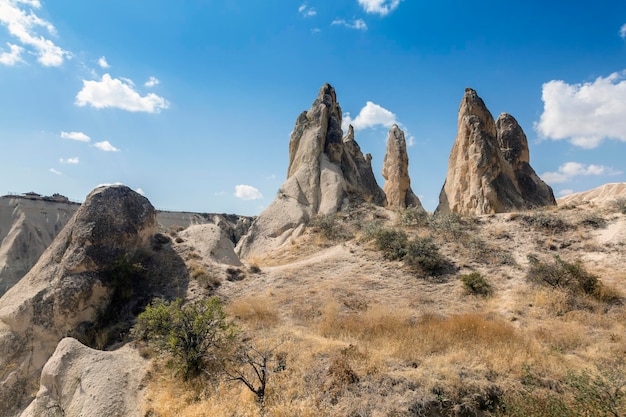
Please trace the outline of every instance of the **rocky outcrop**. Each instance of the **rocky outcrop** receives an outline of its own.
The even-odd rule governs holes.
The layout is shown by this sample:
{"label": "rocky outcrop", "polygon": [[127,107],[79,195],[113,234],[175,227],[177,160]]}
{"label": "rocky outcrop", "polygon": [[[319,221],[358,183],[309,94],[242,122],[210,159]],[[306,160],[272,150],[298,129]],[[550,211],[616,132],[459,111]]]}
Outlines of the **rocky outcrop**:
{"label": "rocky outcrop", "polygon": [[354,137],[354,130],[352,125],[349,125],[348,131],[343,140],[344,150],[341,167],[344,175],[346,187],[346,191],[351,201],[364,201],[373,203],[377,205],[384,205],[386,199],[385,194],[376,181],[372,168],[372,157],[369,153],[364,155]]}
{"label": "rocky outcrop", "polygon": [[[43,197],[35,193],[28,193],[23,195],[9,195],[0,197],[0,297],[23,277],[35,264],[41,255],[80,207],[79,203],[69,202],[67,198],[54,193],[52,197]],[[157,222],[161,231],[166,232],[175,231],[199,224],[216,224],[234,245],[246,234],[254,218],[245,216],[229,214],[157,211]]]}
{"label": "rocky outcrop", "polygon": [[146,198],[124,186],[105,186],[94,190],[30,271],[0,299],[0,404],[10,405],[5,411],[5,415],[11,415],[27,405],[30,400],[42,369],[56,348],[58,342],[66,336],[73,335],[95,346],[107,346],[129,328],[125,326],[155,295],[174,296],[178,290],[184,293],[187,273],[184,263],[167,245],[168,239],[163,236],[155,240],[157,224],[155,210]]}
{"label": "rocky outcrop", "polygon": [[[556,205],[550,187],[538,178],[528,163],[528,144],[521,137],[502,130],[502,142],[499,141],[499,136],[494,119],[482,100],[473,89],[467,88],[461,102],[458,117],[458,133],[449,158],[448,173],[440,195],[439,202],[436,212],[441,213],[453,212],[461,214],[480,214],[504,212],[527,209],[543,206]],[[540,194],[530,197],[533,187]],[[506,151],[508,160],[503,156]],[[507,130],[513,127],[507,124]],[[505,150],[501,149],[501,142]],[[528,168],[532,171],[533,178]]]}
{"label": "rocky outcrop", "polygon": [[179,233],[179,237],[183,239],[186,243],[194,248],[203,259],[217,263],[235,266],[242,266],[241,262],[235,253],[234,245],[227,235],[225,231],[217,225],[213,224],[200,224],[190,226]]}
{"label": "rocky outcrop", "polygon": [[409,207],[423,208],[419,199],[413,192],[410,185],[410,177],[408,171],[408,157],[404,132],[394,123],[389,132],[385,157],[382,170],[382,174],[386,181],[384,187],[384,192],[386,196],[388,209],[401,209]]}
{"label": "rocky outcrop", "polygon": [[143,380],[146,374],[148,361],[142,358],[137,351],[127,346],[112,352],[105,352],[89,348],[75,339],[67,337],[61,341],[41,372],[40,387],[35,399],[19,417],[95,416],[102,417],[139,417],[143,416],[140,394],[143,386]]}
{"label": "rocky outcrop", "polygon": [[556,205],[556,201],[552,189],[542,180],[538,176],[530,165],[530,160],[528,142],[525,134],[515,118],[507,113],[501,113],[496,122],[496,128],[498,143],[504,159],[510,164],[513,170],[519,191],[524,201],[528,207],[536,207]]}
{"label": "rocky outcrop", "polygon": [[303,230],[305,224],[315,215],[326,215],[335,213],[345,205],[365,201],[381,205],[384,201],[384,195],[376,183],[371,168],[371,158],[363,155],[355,141],[353,131],[343,139],[341,125],[342,112],[332,86],[326,84],[320,89],[317,99],[313,102],[311,109],[300,114],[290,138],[289,151],[290,159],[287,178],[279,190],[277,196],[271,205],[259,215],[247,235],[243,237],[237,246],[237,251],[243,259],[275,249]]}

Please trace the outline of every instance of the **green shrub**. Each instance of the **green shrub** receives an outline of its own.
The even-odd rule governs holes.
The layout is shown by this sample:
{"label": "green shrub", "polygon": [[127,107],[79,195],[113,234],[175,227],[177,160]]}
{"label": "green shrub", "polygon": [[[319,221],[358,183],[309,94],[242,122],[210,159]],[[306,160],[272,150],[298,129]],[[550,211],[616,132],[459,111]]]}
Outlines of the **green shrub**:
{"label": "green shrub", "polygon": [[447,270],[450,264],[448,260],[444,256],[440,254],[439,250],[436,244],[429,237],[423,238],[418,237],[408,242],[403,260],[411,269],[420,271],[432,276],[441,275]]}
{"label": "green shrub", "polygon": [[472,258],[476,261],[485,264],[515,265],[516,263],[512,253],[488,243],[479,237],[472,235],[465,239],[462,242],[469,251]]}
{"label": "green shrub", "polygon": [[583,293],[593,295],[597,295],[600,288],[600,283],[597,276],[587,272],[580,259],[573,263],[567,262],[561,259],[558,255],[554,257],[554,263],[549,263],[541,261],[533,255],[528,255],[530,266],[527,276],[530,281],[547,285],[556,288],[566,289],[574,293]]}
{"label": "green shrub", "polygon": [[407,249],[408,237],[406,233],[400,230],[387,228],[383,228],[378,230],[375,236],[375,242],[378,249],[382,251],[386,259],[393,260],[401,260],[407,253]]}
{"label": "green shrub", "polygon": [[577,415],[584,416],[623,416],[626,411],[626,375],[625,377],[622,360],[618,365],[609,369],[603,369],[598,373],[594,375],[585,370],[578,372],[569,371],[565,382],[574,392],[574,402]]}
{"label": "green shrub", "polygon": [[466,290],[469,294],[484,296],[490,296],[493,292],[492,286],[489,283],[479,272],[474,272],[461,276],[460,278]]}
{"label": "green shrub", "polygon": [[215,296],[205,300],[197,300],[186,304],[180,298],[172,302],[167,302],[161,299],[155,299],[138,317],[133,333],[140,339],[146,340],[156,351],[169,355],[169,362],[177,372],[181,373],[185,379],[199,375],[204,370],[211,369],[219,363],[221,351],[228,341],[232,340],[235,328],[227,319],[219,301]]}

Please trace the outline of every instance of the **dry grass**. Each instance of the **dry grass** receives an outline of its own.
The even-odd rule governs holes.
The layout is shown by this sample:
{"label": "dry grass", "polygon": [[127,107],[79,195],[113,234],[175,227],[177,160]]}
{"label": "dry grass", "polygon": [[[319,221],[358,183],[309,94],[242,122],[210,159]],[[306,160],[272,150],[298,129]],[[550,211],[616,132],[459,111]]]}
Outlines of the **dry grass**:
{"label": "dry grass", "polygon": [[[626,290],[626,265],[622,265],[624,241],[610,235],[616,219],[609,219],[608,229],[595,229],[596,217],[584,215],[586,208],[489,216],[474,219],[443,218],[437,223],[408,222],[396,213],[375,217],[363,217],[362,224],[350,223],[356,239],[335,244],[312,229],[278,252],[247,261],[262,268],[262,273],[248,275],[244,281],[222,283],[216,293],[229,300],[225,307],[255,345],[279,345],[272,360],[264,410],[242,384],[217,380],[199,390],[189,390],[163,373],[156,373],[147,389],[153,416],[413,416],[436,411],[443,416],[465,407],[478,415],[543,415],[560,405],[571,407],[575,392],[566,383],[569,373],[595,368],[626,355],[626,308],[621,301]],[[410,238],[432,236],[439,249],[461,269],[446,282],[432,282],[418,279],[397,261],[385,260],[366,233],[371,222],[372,226],[404,228]],[[594,296],[531,284],[525,277],[530,265],[526,255],[534,253],[550,261],[556,253],[566,259],[582,259],[589,270],[603,282]],[[463,296],[461,275],[478,270],[495,289],[489,298]],[[486,409],[485,401],[503,401],[512,406],[508,414]],[[593,219],[593,225],[575,227],[581,219]],[[603,247],[602,251],[587,252],[590,246]],[[613,243],[596,240],[600,233]]]}

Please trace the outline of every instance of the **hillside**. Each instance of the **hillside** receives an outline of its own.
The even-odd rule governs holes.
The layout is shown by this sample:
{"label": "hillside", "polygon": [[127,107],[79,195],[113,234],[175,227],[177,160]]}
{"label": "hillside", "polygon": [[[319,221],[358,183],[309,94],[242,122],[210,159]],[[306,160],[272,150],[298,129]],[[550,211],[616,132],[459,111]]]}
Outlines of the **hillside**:
{"label": "hillside", "polygon": [[[174,246],[192,269],[203,268],[210,279],[193,280],[189,287],[215,294],[226,304],[229,313],[257,347],[276,347],[273,358],[277,371],[271,373],[265,405],[265,415],[471,416],[492,415],[578,415],[563,413],[565,405],[575,411],[577,391],[574,382],[589,375],[613,389],[625,383],[623,358],[626,351],[626,309],[622,299],[626,291],[626,267],[623,262],[626,244],[626,218],[622,204],[599,209],[585,206],[469,217],[448,216],[412,222],[412,210],[395,212],[366,206],[313,222],[302,235],[280,251],[249,260],[236,281],[232,271],[196,257],[200,236],[187,235],[185,242]],[[253,395],[241,384],[216,381],[216,391],[181,387],[165,370],[156,370],[146,392],[147,410],[155,416],[239,415],[246,416],[262,415]],[[450,266],[446,273],[436,276],[408,267],[404,262],[387,260],[376,246],[375,231],[379,226],[407,232],[410,237],[431,237]],[[532,259],[538,259],[544,269],[558,265],[557,258],[597,276],[602,284],[597,293],[581,293],[562,285],[551,286],[528,280]],[[470,294],[460,278],[477,271],[492,287],[488,296]],[[616,405],[623,413],[625,403]]]}

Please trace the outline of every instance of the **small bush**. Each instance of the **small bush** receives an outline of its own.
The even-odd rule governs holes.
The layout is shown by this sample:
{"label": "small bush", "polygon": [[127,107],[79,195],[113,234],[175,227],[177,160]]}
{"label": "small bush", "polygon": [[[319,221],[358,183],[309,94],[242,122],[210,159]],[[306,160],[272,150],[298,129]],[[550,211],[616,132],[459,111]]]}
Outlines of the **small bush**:
{"label": "small bush", "polygon": [[596,213],[588,213],[583,216],[579,222],[579,225],[590,227],[594,229],[599,229],[607,227],[607,221],[603,217]]}
{"label": "small bush", "polygon": [[321,215],[316,217],[309,222],[309,226],[315,229],[326,239],[330,241],[347,240],[353,237],[349,232],[344,224],[337,220],[337,216],[333,214],[329,215]]}
{"label": "small bush", "polygon": [[586,270],[579,259],[574,263],[570,263],[563,260],[557,255],[554,259],[553,263],[542,262],[533,255],[529,255],[530,268],[527,275],[530,281],[547,285],[554,288],[559,288],[566,289],[574,293],[582,293],[592,295],[597,295],[600,285],[598,277],[586,271]]}
{"label": "small bush", "polygon": [[136,337],[145,341],[159,352],[169,355],[169,364],[186,379],[199,375],[203,370],[212,369],[220,360],[220,353],[227,342],[233,338],[235,328],[227,319],[219,300],[215,296],[205,300],[199,300],[185,304],[180,298],[172,302],[167,302],[161,299],[156,299],[139,315],[133,332]]}
{"label": "small bush", "polygon": [[378,249],[382,251],[386,259],[393,260],[401,260],[407,253],[407,249],[408,237],[406,233],[400,230],[387,228],[382,228],[375,234],[375,242]]}
{"label": "small bush", "polygon": [[419,227],[424,226],[428,224],[429,216],[427,212],[423,208],[413,207],[409,207],[400,212],[400,221],[403,226],[408,227]]}
{"label": "small bush", "polygon": [[420,271],[434,276],[443,274],[448,268],[450,264],[448,260],[442,255],[441,255],[437,246],[430,238],[421,238],[417,237],[409,242],[406,248],[406,252],[402,260],[412,269]]}
{"label": "small bush", "polygon": [[621,213],[622,214],[626,214],[626,198],[619,198],[615,200],[614,200],[612,204],[612,208],[617,212]]}
{"label": "small bush", "polygon": [[541,230],[551,232],[563,232],[571,228],[571,226],[561,218],[557,216],[542,212],[532,213],[534,214],[523,215],[520,217],[521,221],[531,226],[537,230]]}
{"label": "small bush", "polygon": [[466,291],[470,294],[484,296],[490,296],[493,292],[492,286],[489,283],[479,272],[472,272],[472,273],[464,275],[460,277]]}
{"label": "small bush", "polygon": [[447,214],[438,214],[431,217],[429,224],[431,230],[445,237],[458,239],[468,232],[476,229],[477,218],[469,217],[464,217],[456,213],[451,213]]}

